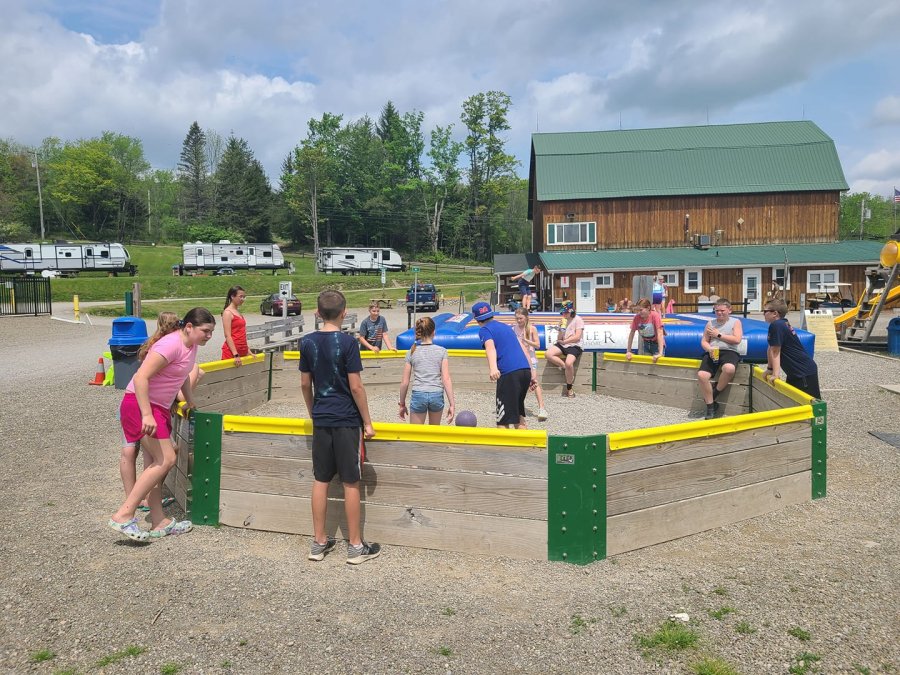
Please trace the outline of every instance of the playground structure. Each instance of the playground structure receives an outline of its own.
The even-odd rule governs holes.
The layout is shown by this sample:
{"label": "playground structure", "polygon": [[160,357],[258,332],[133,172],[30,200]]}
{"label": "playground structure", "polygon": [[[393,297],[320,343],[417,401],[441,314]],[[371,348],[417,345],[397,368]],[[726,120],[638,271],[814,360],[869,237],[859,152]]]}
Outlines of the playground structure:
{"label": "playground structure", "polygon": [[[376,437],[368,442],[362,481],[364,535],[387,544],[586,564],[613,555],[693,534],[826,496],[826,405],[778,381],[767,383],[760,368],[742,364],[733,383],[719,399],[729,417],[623,432],[557,436],[542,431],[375,423]],[[177,463],[165,483],[196,525],[221,525],[311,535],[310,497],[312,488],[311,425],[308,419],[260,417],[247,414],[268,400],[299,402],[296,351],[253,356],[237,369],[230,360],[202,364],[206,374],[194,394],[200,408],[190,419],[176,418]],[[700,407],[696,384],[697,360],[637,357],[628,363],[621,354],[584,353],[578,364],[575,389],[585,398],[594,392],[690,410]],[[364,382],[370,396],[393,394],[398,389],[405,353],[384,351],[379,354],[364,352]],[[450,351],[455,389],[494,389],[483,373],[484,351]],[[340,485],[330,489],[329,534],[344,532]],[[562,376],[556,368],[544,366],[540,378],[545,389],[561,388]]]}
{"label": "playground structure", "polygon": [[891,239],[884,246],[880,254],[880,266],[869,270],[867,274],[867,286],[857,305],[834,319],[835,327],[841,339],[847,343],[869,343],[876,323],[883,309],[887,306],[900,300],[900,243]]}

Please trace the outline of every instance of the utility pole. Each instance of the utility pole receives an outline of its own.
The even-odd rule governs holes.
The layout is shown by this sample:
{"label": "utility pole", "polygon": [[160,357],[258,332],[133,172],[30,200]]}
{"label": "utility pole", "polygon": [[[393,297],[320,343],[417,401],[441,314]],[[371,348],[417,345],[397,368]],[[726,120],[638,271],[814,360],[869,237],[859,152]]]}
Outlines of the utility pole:
{"label": "utility pole", "polygon": [[864,193],[862,197],[861,206],[860,226],[859,233],[859,239],[862,240],[863,238],[864,221],[866,216],[866,207],[865,209],[866,201],[866,194]]}
{"label": "utility pole", "polygon": [[41,241],[43,242],[45,235],[45,230],[43,208],[41,183],[37,150],[33,150],[33,165],[36,170],[37,185],[39,200],[40,224]]}

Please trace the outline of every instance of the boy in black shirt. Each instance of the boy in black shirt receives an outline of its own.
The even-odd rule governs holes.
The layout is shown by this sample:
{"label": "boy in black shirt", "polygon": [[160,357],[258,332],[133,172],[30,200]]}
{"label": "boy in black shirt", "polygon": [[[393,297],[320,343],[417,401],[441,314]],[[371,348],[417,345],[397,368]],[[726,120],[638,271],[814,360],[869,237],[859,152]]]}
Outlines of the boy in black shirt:
{"label": "boy in black shirt", "polygon": [[769,325],[768,334],[767,367],[765,376],[767,381],[779,377],[782,370],[787,374],[785,382],[817,399],[821,399],[817,365],[804,349],[794,330],[786,319],[787,305],[781,300],[773,300],[765,303],[764,318]]}
{"label": "boy in black shirt", "polygon": [[328,485],[337,473],[343,485],[345,509],[348,529],[348,564],[358,564],[380,555],[380,544],[364,542],[361,538],[360,513],[360,492],[361,466],[365,456],[364,438],[375,437],[361,376],[362,367],[357,341],[340,329],[346,310],[346,299],[340,291],[326,290],[318,295],[318,313],[324,323],[321,329],[303,338],[300,345],[301,390],[313,424],[312,452],[314,480],[311,502],[314,533],[309,559],[319,561],[336,545],[335,538],[325,536]]}

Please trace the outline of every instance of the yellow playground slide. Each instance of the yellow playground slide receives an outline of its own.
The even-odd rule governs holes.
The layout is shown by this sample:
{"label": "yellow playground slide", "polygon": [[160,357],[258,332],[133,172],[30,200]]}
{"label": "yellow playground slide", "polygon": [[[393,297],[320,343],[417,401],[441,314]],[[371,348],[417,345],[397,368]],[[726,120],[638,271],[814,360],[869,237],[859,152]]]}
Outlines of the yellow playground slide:
{"label": "yellow playground slide", "polygon": [[[842,324],[855,318],[859,311],[859,304],[856,307],[852,308],[843,314],[835,318],[834,322],[836,326],[840,326]],[[896,299],[900,299],[900,286],[896,286],[889,291],[885,302],[890,302]],[[872,297],[874,298],[870,298],[870,304],[875,304],[877,296]]]}

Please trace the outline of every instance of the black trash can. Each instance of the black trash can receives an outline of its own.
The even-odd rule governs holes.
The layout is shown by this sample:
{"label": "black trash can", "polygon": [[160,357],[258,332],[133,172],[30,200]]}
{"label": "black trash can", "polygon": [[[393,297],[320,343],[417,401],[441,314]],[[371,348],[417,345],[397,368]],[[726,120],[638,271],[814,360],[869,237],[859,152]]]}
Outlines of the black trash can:
{"label": "black trash can", "polygon": [[114,385],[116,389],[124,390],[140,366],[138,355],[141,346],[148,338],[146,323],[142,319],[130,316],[113,319],[112,336],[109,341],[109,345],[114,367]]}

